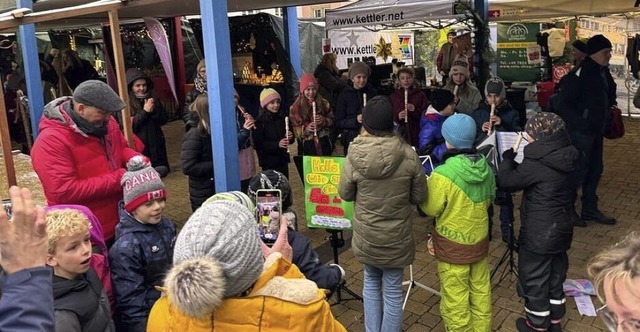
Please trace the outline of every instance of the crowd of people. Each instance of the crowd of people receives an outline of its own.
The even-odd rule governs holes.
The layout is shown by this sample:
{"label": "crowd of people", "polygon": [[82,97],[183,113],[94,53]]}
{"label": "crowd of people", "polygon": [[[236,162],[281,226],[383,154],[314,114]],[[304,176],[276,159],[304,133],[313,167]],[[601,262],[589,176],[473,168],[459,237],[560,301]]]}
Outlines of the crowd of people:
{"label": "crowd of people", "polygon": [[[616,220],[600,212],[596,189],[603,169],[602,142],[611,107],[615,106],[615,85],[607,68],[612,46],[606,38],[598,34],[579,46],[586,55],[562,82],[548,110],[522,121],[506,97],[506,84],[496,76],[479,88],[473,83],[466,57],[444,52],[441,68],[446,84],[427,95],[417,87],[411,67],[398,70],[396,88],[390,96],[381,95],[368,81],[372,69],[364,62],[353,62],[344,77],[338,73],[335,54],[325,54],[316,71],[301,75],[298,97],[287,110],[278,91],[266,87],[261,93],[259,115],[254,119],[234,94],[241,191],[216,192],[205,63],[198,64],[197,80],[184,109],[185,130],[180,159],[182,171],[188,178],[192,214],[179,232],[165,213],[168,196],[163,179],[170,172],[162,127],[167,121],[166,111],[154,99],[152,82],[139,70],[129,70],[127,79],[132,119],[122,119],[118,114],[126,105],[106,83],[89,79],[76,85],[72,96],[55,99],[46,106],[31,156],[49,207],[45,210],[35,207],[29,189],[10,188],[12,217],[0,210],[0,263],[5,275],[0,286],[0,331],[174,331],[247,330],[346,331],[333,315],[327,300],[345,281],[345,270],[337,264],[324,265],[308,239],[299,229],[288,173],[293,145],[299,155],[328,156],[340,154],[336,146],[339,137],[345,159],[337,189],[342,199],[354,202],[352,252],[363,267],[364,329],[373,332],[401,331],[403,324],[403,270],[414,262],[416,252],[413,225],[416,209],[433,219],[432,243],[440,284],[440,313],[447,331],[490,331],[492,308],[488,253],[494,204],[498,205],[502,240],[514,245],[510,234],[514,221],[513,192],[523,190],[518,241],[518,293],[524,300],[524,316],[513,323],[518,331],[561,331],[566,308],[562,285],[566,278],[574,226],[585,227],[590,220],[611,226]],[[640,235],[635,233],[595,257],[588,268],[604,306],[598,310],[609,330],[635,331],[640,324],[640,274]],[[267,189],[281,191],[282,207],[269,215],[278,240],[268,246],[259,237],[256,220],[256,192]],[[519,132],[527,141],[521,162],[515,161],[518,150],[506,149],[496,165],[476,147],[494,132]],[[129,148],[121,129],[122,121],[130,121],[142,144]],[[581,215],[575,208],[578,188],[582,187]]]}

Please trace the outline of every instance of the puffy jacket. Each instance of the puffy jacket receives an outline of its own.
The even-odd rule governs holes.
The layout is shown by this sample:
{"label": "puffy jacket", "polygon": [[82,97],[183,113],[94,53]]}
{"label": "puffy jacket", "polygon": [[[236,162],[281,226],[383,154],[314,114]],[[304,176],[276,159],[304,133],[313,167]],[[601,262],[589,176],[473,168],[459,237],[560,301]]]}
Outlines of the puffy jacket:
{"label": "puffy jacket", "polygon": [[183,111],[182,116],[185,123],[185,132],[188,132],[192,127],[196,127],[198,123],[199,118],[195,112],[190,112],[190,107],[197,97],[202,93],[194,87],[187,92],[185,99]]}
{"label": "puffy jacket", "polygon": [[331,266],[322,264],[317,253],[313,248],[310,240],[302,233],[289,229],[288,232],[288,242],[292,248],[293,254],[292,261],[308,279],[315,282],[319,288],[330,290],[335,290],[342,280],[342,274],[340,270],[337,266]]}
{"label": "puffy jacket", "polygon": [[[256,282],[254,287],[246,297],[225,298],[221,306],[215,308],[215,312],[203,319],[192,318],[179,311],[169,300],[166,296],[161,297],[154,306],[149,317],[147,332],[182,331],[186,332],[223,331],[254,332],[261,331],[284,332],[299,332],[315,331],[332,332],[347,331],[333,316],[329,304],[325,299],[324,293],[312,282],[307,281],[297,267],[286,260],[276,253],[269,256],[262,274]],[[198,292],[192,292],[190,296],[198,296]],[[203,301],[193,301],[197,304]],[[272,286],[279,283],[277,287]]]}
{"label": "puffy jacket", "polygon": [[392,135],[387,137],[367,136],[359,136],[353,141],[349,153],[344,162],[338,189],[341,198],[347,201],[355,201],[352,245],[355,257],[362,263],[381,268],[403,268],[414,261],[415,249],[412,226],[412,214],[415,210],[414,206],[424,201],[426,194],[426,178],[417,154],[398,136]]}
{"label": "puffy jacket", "polygon": [[399,119],[399,113],[404,110],[404,89],[397,89],[391,94],[389,98],[393,106],[394,112],[394,121],[404,128],[403,135],[404,139],[411,145],[418,148],[419,142],[418,138],[420,130],[420,122],[422,117],[429,105],[428,97],[419,89],[415,88],[410,88],[408,91],[408,103],[414,105],[415,111],[409,113],[408,127],[404,120]]}
{"label": "puffy jacket", "polygon": [[182,142],[181,163],[182,170],[184,174],[189,176],[189,193],[193,210],[200,206],[204,201],[215,193],[212,146],[210,133],[204,136],[197,127],[192,127],[185,135]]}
{"label": "puffy jacket", "polygon": [[343,89],[338,98],[338,102],[334,111],[335,123],[335,128],[342,133],[342,140],[344,149],[344,153],[346,156],[349,145],[355,137],[359,135],[361,125],[357,120],[357,115],[361,114],[364,107],[363,102],[363,94],[366,93],[368,101],[369,100],[377,95],[377,91],[369,84],[358,90],[353,88],[353,84],[350,80],[348,84]]}
{"label": "puffy jacket", "polygon": [[[288,164],[290,161],[290,156],[286,149],[279,147],[279,141],[286,137],[285,132],[285,112],[281,110],[277,113],[273,113],[263,108],[260,114],[256,120],[256,129],[252,131],[254,145],[257,153],[259,164],[263,170],[278,168]],[[293,132],[293,128],[290,122],[289,130]],[[293,143],[295,139],[293,138],[289,141],[289,145]]]}
{"label": "puffy jacket", "polygon": [[347,85],[347,80],[342,78],[338,75],[333,73],[326,67],[322,64],[319,64],[316,68],[314,72],[314,76],[317,80],[318,84],[318,91],[321,96],[329,102],[333,109],[337,104],[338,97],[343,88]]}
{"label": "puffy jacket", "polygon": [[[439,260],[453,264],[468,264],[475,263],[488,255],[488,220],[487,209],[495,196],[496,187],[494,175],[484,157],[471,151],[449,151],[444,163],[433,171],[428,181],[428,196],[425,202],[420,205],[421,210],[428,215],[436,217],[434,240],[435,255]],[[451,154],[455,156],[447,157]]]}
{"label": "puffy jacket", "polygon": [[[145,146],[142,153],[149,158],[153,166],[169,166],[166,148],[165,137],[161,127],[166,124],[168,120],[168,116],[166,111],[158,98],[155,97],[153,91],[153,83],[141,70],[129,70],[127,73],[127,80],[129,95],[129,100],[131,107],[131,111],[133,118],[133,132],[141,139]],[[154,99],[154,107],[152,112],[146,112],[143,108],[146,99],[137,99],[131,91],[133,83],[139,79],[145,79],[147,83],[147,96]]]}
{"label": "puffy jacket", "polygon": [[565,131],[544,139],[535,141],[524,147],[524,158],[520,166],[512,159],[505,159],[500,163],[498,177],[498,184],[500,188],[509,191],[515,191],[525,189],[520,209],[521,222],[519,244],[526,247],[530,251],[539,254],[553,254],[568,250],[572,241],[573,227],[571,216],[573,212],[573,203],[571,191],[568,179],[570,172],[574,171],[574,165],[579,155],[578,151],[572,146],[568,135]]}
{"label": "puffy jacket", "polygon": [[87,206],[102,224],[105,240],[113,238],[118,220],[118,201],[122,199],[121,177],[125,172],[126,162],[132,157],[139,154],[128,147],[116,121],[112,117],[108,122],[108,134],[102,138],[85,134],[79,130],[68,114],[72,106],[72,99],[68,97],[61,97],[46,105],[40,124],[40,133],[35,142],[31,152],[32,164],[42,184],[48,205],[63,204],[75,204]]}
{"label": "puffy jacket", "polygon": [[[522,131],[522,128],[518,112],[514,110],[510,103],[505,100],[495,108],[495,113],[501,120],[501,124],[493,127],[495,131],[513,132]],[[490,120],[490,114],[491,106],[485,102],[483,102],[478,109],[477,109],[471,114],[476,124],[476,137],[474,145],[477,145],[487,138],[487,132],[482,131],[482,125]]]}
{"label": "puffy jacket", "polygon": [[143,224],[134,219],[131,215],[124,210],[124,202],[120,203],[120,216],[121,220],[116,229],[116,240],[110,251],[110,259],[113,283],[113,289],[115,294],[119,331],[129,331],[134,332],[145,331],[149,313],[156,300],[160,297],[160,293],[154,286],[163,286],[165,274],[171,266],[173,259],[173,245],[176,235],[175,225],[164,216],[158,224]]}
{"label": "puffy jacket", "polygon": [[432,164],[434,168],[441,164],[444,155],[447,150],[445,142],[441,132],[442,125],[447,118],[442,115],[431,106],[429,106],[426,112],[420,121],[419,145],[418,150],[420,155],[429,155],[431,158],[431,163],[430,165],[428,161],[423,164],[425,174],[430,175],[432,171],[431,164]]}
{"label": "puffy jacket", "polygon": [[0,314],[0,331],[54,331],[54,317],[52,289],[52,273],[49,267],[42,266],[34,268],[21,270],[12,274],[3,276],[0,282]]}

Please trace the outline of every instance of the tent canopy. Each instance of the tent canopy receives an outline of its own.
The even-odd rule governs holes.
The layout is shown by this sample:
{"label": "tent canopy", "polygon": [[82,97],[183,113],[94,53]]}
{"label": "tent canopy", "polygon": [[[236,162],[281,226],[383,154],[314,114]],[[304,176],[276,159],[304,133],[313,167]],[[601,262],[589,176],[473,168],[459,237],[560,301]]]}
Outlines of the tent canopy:
{"label": "tent canopy", "polygon": [[640,10],[636,5],[637,0],[489,0],[489,19],[492,21],[514,21],[532,19],[537,19],[561,17],[569,17],[581,15],[599,15],[636,12]]}
{"label": "tent canopy", "polygon": [[354,27],[370,26],[379,27],[397,27],[408,23],[425,21],[448,20],[459,20],[467,17],[463,14],[456,14],[454,10],[454,6],[462,1],[446,0],[361,0],[333,10],[327,10],[325,14],[326,24],[326,30]]}

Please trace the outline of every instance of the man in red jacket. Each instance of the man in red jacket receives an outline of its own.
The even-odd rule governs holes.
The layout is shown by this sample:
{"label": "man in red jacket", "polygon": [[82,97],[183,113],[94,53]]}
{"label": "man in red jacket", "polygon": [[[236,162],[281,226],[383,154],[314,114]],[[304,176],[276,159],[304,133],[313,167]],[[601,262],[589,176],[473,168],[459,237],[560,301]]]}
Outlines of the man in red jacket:
{"label": "man in red jacket", "polygon": [[99,220],[103,228],[105,239],[109,244],[115,235],[115,227],[118,222],[118,201],[122,199],[121,178],[125,171],[126,162],[139,153],[128,147],[125,139],[112,113],[122,110],[125,105],[118,95],[105,83],[95,80],[90,80],[82,83],[75,89],[72,97],[65,96],[46,104],[39,128],[40,132],[31,150],[32,164],[41,181],[48,205],[65,204],[77,204],[87,206]]}

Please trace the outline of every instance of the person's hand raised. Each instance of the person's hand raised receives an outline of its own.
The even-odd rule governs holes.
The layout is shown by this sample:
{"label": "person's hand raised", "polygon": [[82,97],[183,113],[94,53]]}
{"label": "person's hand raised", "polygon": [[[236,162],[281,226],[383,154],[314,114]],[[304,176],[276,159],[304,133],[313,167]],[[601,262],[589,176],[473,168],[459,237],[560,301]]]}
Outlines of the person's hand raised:
{"label": "person's hand raised", "polygon": [[291,262],[293,255],[293,251],[288,241],[288,221],[286,217],[282,216],[280,218],[280,226],[278,236],[275,242],[271,248],[267,247],[262,241],[261,243],[262,251],[265,258],[269,256],[272,253],[277,252],[281,253],[284,258]]}
{"label": "person's hand raised", "polygon": [[21,270],[45,265],[48,245],[46,230],[46,226],[45,213],[42,207],[36,207],[34,203],[31,191],[25,187],[21,189],[13,185],[9,190],[9,194],[12,207],[12,217],[9,221],[4,209],[0,210],[0,264],[7,274],[11,274]]}

